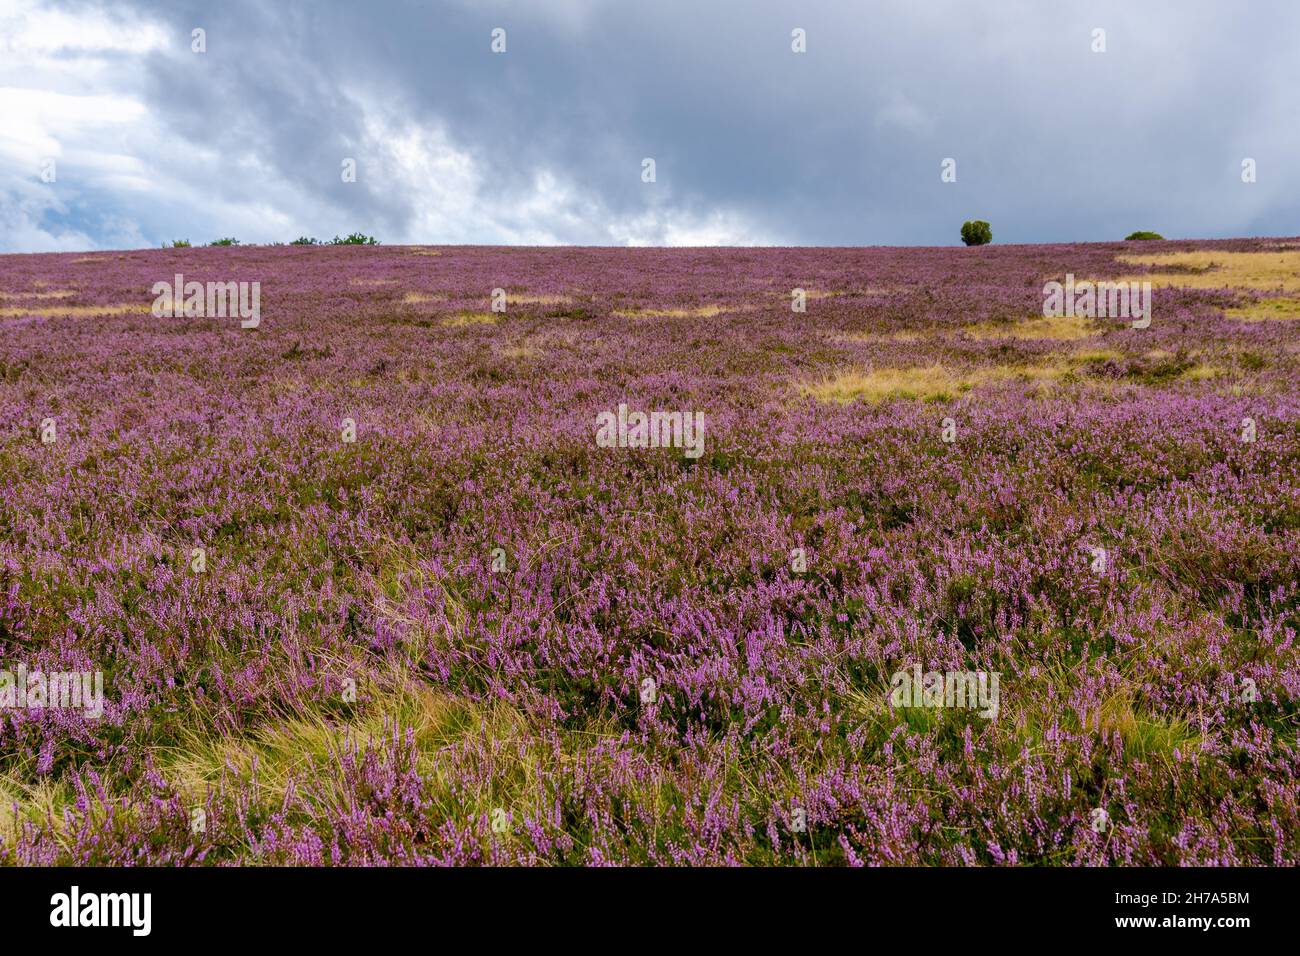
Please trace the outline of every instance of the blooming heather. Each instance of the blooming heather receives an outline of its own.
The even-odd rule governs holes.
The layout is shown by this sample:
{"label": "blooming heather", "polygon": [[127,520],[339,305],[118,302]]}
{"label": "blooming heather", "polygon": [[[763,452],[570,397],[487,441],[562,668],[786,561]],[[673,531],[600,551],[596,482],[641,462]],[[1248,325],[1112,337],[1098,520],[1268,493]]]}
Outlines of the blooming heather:
{"label": "blooming heather", "polygon": [[[1043,318],[1043,283],[1068,274],[1097,281],[1140,273],[1117,244],[928,249],[209,248],[0,257],[0,663],[48,673],[103,673],[102,707],[0,709],[0,860],[13,864],[1293,864],[1300,858],[1300,663],[1300,321],[1233,318],[1271,290],[1154,284],[1150,327],[1110,319]],[[596,442],[593,422],[618,407],[699,414],[708,426],[701,454]],[[180,274],[195,282],[260,283],[260,326],[221,317],[153,317],[151,288]],[[996,714],[969,707],[894,707],[889,679],[897,673],[999,674]],[[1295,242],[1162,243],[1162,251],[1285,252]],[[806,289],[806,312],[791,311],[792,289]],[[492,311],[492,289],[507,290],[506,312]]]}

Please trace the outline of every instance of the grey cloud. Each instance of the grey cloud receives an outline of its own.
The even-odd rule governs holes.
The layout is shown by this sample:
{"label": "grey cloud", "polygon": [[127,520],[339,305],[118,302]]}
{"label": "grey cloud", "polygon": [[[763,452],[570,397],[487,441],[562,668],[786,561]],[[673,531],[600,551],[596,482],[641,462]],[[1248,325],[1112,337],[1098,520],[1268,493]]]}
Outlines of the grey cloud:
{"label": "grey cloud", "polygon": [[[1033,3],[1028,0],[872,4],[843,0],[794,4],[767,0],[521,3],[134,2],[128,4],[175,36],[175,47],[141,55],[134,87],[174,148],[149,159],[167,182],[202,201],[192,214],[205,225],[237,227],[222,210],[265,207],[317,234],[359,228],[391,241],[503,241],[540,233],[560,242],[616,242],[639,220],[652,240],[664,241],[668,221],[703,222],[720,215],[762,241],[804,244],[952,244],[964,218],[988,218],[999,242],[1115,239],[1138,227],[1180,236],[1295,234],[1300,208],[1299,6],[1288,2]],[[433,182],[402,165],[391,137],[403,130],[430,134],[473,165],[466,181]],[[153,194],[108,200],[154,235],[184,215],[162,185]],[[359,159],[361,182],[341,184],[338,164],[345,155]],[[1243,156],[1257,158],[1260,181],[1248,187],[1238,177]],[[489,52],[489,32],[498,25],[509,31],[506,55]],[[193,25],[209,32],[205,57],[187,52]],[[808,53],[790,52],[790,29],[807,29]],[[940,161],[957,159],[958,183],[940,183]],[[640,182],[640,161],[656,158],[658,183]],[[1107,53],[1089,50],[1093,27],[1107,30]],[[538,183],[550,175],[557,188],[540,199]]]}

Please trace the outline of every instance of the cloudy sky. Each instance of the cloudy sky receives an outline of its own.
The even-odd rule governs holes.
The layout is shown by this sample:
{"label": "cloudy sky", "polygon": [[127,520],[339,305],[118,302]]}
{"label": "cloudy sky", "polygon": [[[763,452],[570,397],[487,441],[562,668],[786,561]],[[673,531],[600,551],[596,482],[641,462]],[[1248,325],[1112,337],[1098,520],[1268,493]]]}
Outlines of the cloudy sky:
{"label": "cloudy sky", "polygon": [[[963,219],[988,219],[996,242],[1108,241],[1142,228],[1181,238],[1300,234],[1300,4],[1292,0],[1154,0],[1080,3],[1034,0],[222,0],[0,0],[0,252],[150,247],[174,239],[269,242],[363,230],[387,243],[955,245]],[[1242,183],[1244,158],[1255,159],[1257,182]],[[806,31],[806,53],[791,50],[794,29]],[[946,158],[956,160],[956,182],[940,178]],[[206,52],[192,51],[194,29],[205,30]],[[505,30],[505,53],[491,50],[495,28]],[[645,158],[655,160],[655,182],[642,182]],[[343,181],[347,158],[356,160],[356,182]]]}

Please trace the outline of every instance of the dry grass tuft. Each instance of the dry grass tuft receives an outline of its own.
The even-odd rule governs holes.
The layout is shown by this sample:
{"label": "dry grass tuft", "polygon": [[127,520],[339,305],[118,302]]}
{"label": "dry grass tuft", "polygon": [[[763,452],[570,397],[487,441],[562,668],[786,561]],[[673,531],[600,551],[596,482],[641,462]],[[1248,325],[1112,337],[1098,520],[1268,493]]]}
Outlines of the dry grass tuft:
{"label": "dry grass tuft", "polygon": [[1132,691],[1127,689],[1115,693],[1102,704],[1098,717],[1099,729],[1119,734],[1126,748],[1141,756],[1171,761],[1175,750],[1186,753],[1195,749],[1202,741],[1182,719],[1168,719],[1139,712],[1134,704]]}
{"label": "dry grass tuft", "polygon": [[725,308],[717,305],[710,305],[689,309],[680,308],[670,309],[638,309],[616,310],[611,313],[615,316],[626,318],[706,318],[713,317],[727,311],[739,311],[739,307],[729,307]]}
{"label": "dry grass tuft", "polygon": [[902,331],[887,333],[853,332],[840,334],[836,333],[828,336],[828,340],[834,343],[849,344],[877,344],[882,342],[911,343],[922,341],[935,335],[932,331]]}
{"label": "dry grass tuft", "polygon": [[1088,365],[1123,359],[1120,352],[1095,349],[1053,356],[1040,361],[1023,364],[1002,364],[956,372],[939,364],[904,368],[844,369],[820,380],[797,383],[798,392],[822,402],[848,403],[858,401],[873,403],[894,399],[929,401],[947,401],[977,386],[1010,382],[1026,382],[1047,385],[1075,376]]}
{"label": "dry grass tuft", "polygon": [[544,354],[542,350],[533,345],[525,343],[520,345],[506,347],[499,350],[501,357],[514,360],[530,360],[539,358]]}
{"label": "dry grass tuft", "polygon": [[467,312],[459,312],[453,316],[443,320],[441,324],[448,327],[463,327],[477,325],[489,325],[497,323],[501,317],[499,313],[485,312]]}
{"label": "dry grass tuft", "polygon": [[1300,292],[1300,251],[1267,252],[1204,251],[1122,256],[1118,260],[1131,264],[1152,266],[1151,274],[1128,276],[1116,281],[1151,281],[1153,285],[1174,286],[1203,289],[1217,289],[1227,287]]}
{"label": "dry grass tuft", "polygon": [[557,305],[568,304],[572,302],[571,297],[562,295],[517,295],[507,293],[507,300],[508,304],[531,305]]}
{"label": "dry grass tuft", "polygon": [[0,308],[0,316],[8,317],[31,316],[54,317],[78,317],[140,313],[147,314],[151,311],[151,304],[136,302],[110,305],[76,306],[51,306],[35,308],[17,307]]}
{"label": "dry grass tuft", "polygon": [[49,291],[23,292],[19,291],[11,292],[0,292],[0,299],[26,299],[43,300],[68,298],[77,294],[76,290],[53,290]]}
{"label": "dry grass tuft", "polygon": [[1072,341],[1093,337],[1100,331],[1089,318],[1065,315],[1057,317],[1036,317],[1021,322],[1008,324],[986,323],[967,327],[963,330],[970,337],[978,340],[1001,339]]}
{"label": "dry grass tuft", "polygon": [[[46,777],[30,785],[8,777],[0,776],[0,842],[11,844],[17,841],[23,823],[45,824],[52,819],[57,823],[61,821],[63,808],[73,803],[75,799],[70,786]],[[70,846],[71,837],[60,831],[60,842]]]}
{"label": "dry grass tuft", "polygon": [[975,384],[972,375],[959,375],[939,365],[921,367],[865,370],[851,369],[842,371],[816,382],[802,383],[799,387],[802,393],[822,402],[848,403],[856,401],[879,402],[895,398],[922,400],[947,400],[971,388]]}
{"label": "dry grass tuft", "polygon": [[1225,314],[1229,317],[1252,322],[1300,319],[1300,298],[1288,297],[1276,297],[1263,299],[1225,310]]}
{"label": "dry grass tuft", "polygon": [[1201,362],[1180,373],[1179,379],[1196,381],[1212,379],[1225,374],[1225,369],[1209,363]]}

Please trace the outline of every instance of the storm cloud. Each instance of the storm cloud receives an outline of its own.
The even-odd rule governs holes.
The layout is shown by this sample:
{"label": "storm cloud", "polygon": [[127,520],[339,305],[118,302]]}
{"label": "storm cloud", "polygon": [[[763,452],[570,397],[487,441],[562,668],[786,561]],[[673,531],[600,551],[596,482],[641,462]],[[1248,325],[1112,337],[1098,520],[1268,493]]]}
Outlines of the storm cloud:
{"label": "storm cloud", "polygon": [[[1182,238],[1300,233],[1300,6],[1289,2],[1040,3],[1012,0],[909,2],[730,0],[599,0],[390,2],[0,2],[0,248],[10,251],[138,246],[230,236],[257,243],[362,230],[388,243],[952,245],[965,218],[990,220],[996,243],[1118,239],[1139,228]],[[956,160],[956,182],[941,182],[941,162]],[[1241,181],[1245,158],[1256,161],[1257,182]],[[206,53],[191,51],[193,30],[205,31]],[[806,33],[806,53],[792,52],[794,29]],[[345,159],[356,161],[355,183],[340,175]],[[505,30],[505,53],[491,48],[496,28]],[[641,179],[646,158],[655,160],[655,182]],[[57,164],[54,182],[40,176],[50,158]]]}

